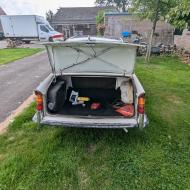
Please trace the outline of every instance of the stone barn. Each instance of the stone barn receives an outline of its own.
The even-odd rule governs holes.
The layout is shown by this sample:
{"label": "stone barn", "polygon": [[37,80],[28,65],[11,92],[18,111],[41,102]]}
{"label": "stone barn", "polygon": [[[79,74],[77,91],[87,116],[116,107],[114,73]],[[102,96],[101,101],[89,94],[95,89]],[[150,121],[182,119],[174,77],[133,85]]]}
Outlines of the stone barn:
{"label": "stone barn", "polygon": [[[151,32],[152,24],[153,23],[149,20],[141,20],[136,16],[132,14],[126,13],[105,13],[105,36],[118,37],[122,37],[122,32],[126,32],[125,31],[129,32],[133,34],[138,34],[142,37],[142,41],[147,42],[149,41],[149,37]],[[173,44],[174,42],[174,29],[170,24],[163,21],[158,21],[155,34],[154,33],[153,45],[158,45],[156,44],[162,43],[166,45]]]}
{"label": "stone barn", "polygon": [[190,51],[190,28],[186,29],[185,29],[182,34],[183,35],[175,35],[174,38],[175,44],[176,44],[178,48],[183,48]]}
{"label": "stone barn", "polygon": [[96,35],[96,17],[98,13],[100,10],[104,10],[106,8],[100,7],[69,7],[67,8],[59,8],[56,14],[53,16],[51,21],[50,22],[51,26],[55,28],[54,29],[62,33],[64,33],[65,37],[68,37],[78,35]]}

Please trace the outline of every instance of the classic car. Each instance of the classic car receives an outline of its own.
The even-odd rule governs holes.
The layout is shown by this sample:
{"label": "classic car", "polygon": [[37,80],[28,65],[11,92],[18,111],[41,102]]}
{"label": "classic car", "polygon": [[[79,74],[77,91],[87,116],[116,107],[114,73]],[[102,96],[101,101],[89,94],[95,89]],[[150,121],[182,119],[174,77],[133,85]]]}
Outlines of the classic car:
{"label": "classic car", "polygon": [[33,119],[36,122],[40,125],[45,124],[51,126],[75,127],[96,128],[122,128],[124,129],[137,127],[141,129],[147,126],[148,120],[145,111],[145,90],[134,72],[135,63],[138,44],[125,43],[120,39],[112,39],[97,37],[89,37],[71,38],[63,42],[51,42],[45,43],[52,72],[37,88],[35,91],[36,99],[36,113]]}

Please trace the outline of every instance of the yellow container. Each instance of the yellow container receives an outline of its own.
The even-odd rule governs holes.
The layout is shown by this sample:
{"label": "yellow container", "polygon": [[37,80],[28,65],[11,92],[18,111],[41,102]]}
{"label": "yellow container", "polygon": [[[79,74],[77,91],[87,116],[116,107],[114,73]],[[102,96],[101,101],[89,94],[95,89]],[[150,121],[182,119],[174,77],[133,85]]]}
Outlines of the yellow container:
{"label": "yellow container", "polygon": [[91,99],[88,97],[78,97],[78,99],[76,100],[81,101],[89,101]]}

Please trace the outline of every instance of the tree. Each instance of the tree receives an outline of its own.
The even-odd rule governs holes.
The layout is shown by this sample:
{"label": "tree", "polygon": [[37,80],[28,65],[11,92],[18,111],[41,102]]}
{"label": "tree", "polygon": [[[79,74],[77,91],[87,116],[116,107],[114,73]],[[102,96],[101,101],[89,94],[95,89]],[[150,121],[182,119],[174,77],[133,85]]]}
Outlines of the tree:
{"label": "tree", "polygon": [[188,0],[177,0],[176,2],[176,6],[173,7],[169,12],[167,16],[168,21],[174,26],[177,28],[182,29],[186,28],[186,27],[190,28],[190,1]]}
{"label": "tree", "polygon": [[51,22],[54,14],[52,14],[54,13],[50,10],[46,12],[46,21],[47,19],[50,23]]}
{"label": "tree", "polygon": [[171,8],[175,6],[176,2],[175,0],[137,0],[133,0],[133,11],[137,13],[142,18],[146,18],[151,20],[153,24],[152,23],[152,28],[148,45],[147,50],[146,57],[146,61],[149,61],[151,53],[153,37],[155,32],[157,23],[160,18],[166,19],[166,15],[167,15]]}
{"label": "tree", "polygon": [[99,11],[96,17],[96,23],[98,35],[103,36],[104,34],[105,27],[104,22],[104,16],[105,12],[102,10],[100,11]]}
{"label": "tree", "polygon": [[152,45],[153,38],[155,31],[157,22],[159,19],[160,2],[160,0],[156,0],[155,10],[154,13],[152,21],[153,21],[152,29],[150,37],[149,44],[147,48],[146,59],[146,61],[149,61],[151,53]]}
{"label": "tree", "polygon": [[104,24],[104,13],[106,13],[102,10],[100,11],[98,11],[98,13],[96,17],[96,24]]}
{"label": "tree", "polygon": [[118,11],[126,12],[128,6],[130,5],[131,1],[132,0],[96,0],[95,3],[97,6],[112,6],[116,7]]}

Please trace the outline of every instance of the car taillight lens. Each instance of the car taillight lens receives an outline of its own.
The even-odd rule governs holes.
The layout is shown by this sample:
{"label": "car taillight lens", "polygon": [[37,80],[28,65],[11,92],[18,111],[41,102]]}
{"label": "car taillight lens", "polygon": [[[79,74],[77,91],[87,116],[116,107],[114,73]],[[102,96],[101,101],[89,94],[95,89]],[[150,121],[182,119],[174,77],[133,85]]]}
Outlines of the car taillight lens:
{"label": "car taillight lens", "polygon": [[143,114],[144,114],[145,110],[145,95],[144,94],[138,97],[138,113]]}
{"label": "car taillight lens", "polygon": [[41,93],[37,92],[35,92],[36,98],[36,108],[38,111],[42,111],[43,109],[43,97]]}

